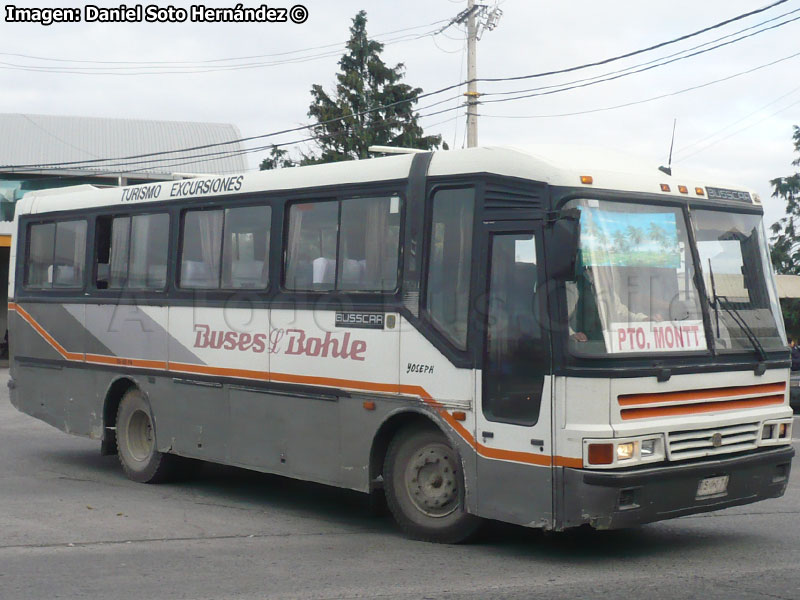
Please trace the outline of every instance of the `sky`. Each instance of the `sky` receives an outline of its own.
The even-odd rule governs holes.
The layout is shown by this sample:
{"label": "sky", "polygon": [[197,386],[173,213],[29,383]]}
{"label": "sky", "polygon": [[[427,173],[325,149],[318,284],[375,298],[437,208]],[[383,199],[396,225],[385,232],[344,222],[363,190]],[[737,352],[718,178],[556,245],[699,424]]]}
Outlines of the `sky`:
{"label": "sky", "polygon": [[[466,80],[465,30],[457,25],[432,35],[467,6],[465,0],[336,0],[302,0],[308,14],[305,23],[64,23],[48,25],[0,22],[0,112],[234,123],[244,136],[254,136],[306,124],[311,85],[317,83],[331,91],[352,18],[360,8],[367,11],[369,35],[387,43],[382,56],[389,65],[404,63],[407,83],[429,92]],[[787,58],[800,52],[800,24],[798,20],[720,48],[641,73],[564,92],[480,106],[479,144],[488,145],[572,144],[635,155],[654,168],[667,162],[675,118],[674,179],[689,171],[707,172],[717,180],[741,183],[761,194],[768,224],[783,216],[783,202],[771,197],[770,179],[795,173],[792,127],[800,122],[800,56]],[[478,44],[478,77],[495,78],[521,76],[585,64],[648,47],[771,4],[774,0],[570,1],[483,0],[503,12],[494,30],[484,32]],[[648,62],[729,35],[722,42],[735,39],[734,33],[790,12],[762,28],[800,17],[800,0],[788,0],[772,9],[691,39],[619,62],[556,76],[509,82],[479,82],[479,92],[489,93],[559,85]],[[440,133],[452,149],[464,146],[465,122],[463,109],[421,118],[427,134]],[[462,104],[458,89],[421,100],[418,107],[423,115]],[[86,7],[84,2],[36,3],[20,1],[16,7]],[[257,142],[253,145],[300,139],[302,132]],[[265,152],[250,154],[250,167],[256,169]],[[270,7],[292,8],[294,0],[279,0]],[[206,7],[235,7],[235,2],[208,2]],[[668,97],[608,110],[598,110],[664,96]],[[118,7],[121,3],[97,2],[100,7]],[[704,85],[701,89],[673,95],[680,90]],[[172,6],[188,8],[191,3],[172,2]],[[444,99],[449,101],[428,109],[424,107]],[[503,97],[484,95],[483,101]]]}

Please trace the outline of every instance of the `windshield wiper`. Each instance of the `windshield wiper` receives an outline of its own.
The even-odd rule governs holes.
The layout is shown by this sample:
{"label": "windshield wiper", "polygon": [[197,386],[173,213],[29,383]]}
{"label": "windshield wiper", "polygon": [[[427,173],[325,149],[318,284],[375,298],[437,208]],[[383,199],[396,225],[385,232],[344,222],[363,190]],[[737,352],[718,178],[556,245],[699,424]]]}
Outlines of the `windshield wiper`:
{"label": "windshield wiper", "polygon": [[715,309],[715,314],[717,330],[717,339],[720,335],[719,322],[719,313],[718,309],[720,305],[729,314],[733,320],[742,330],[759,356],[760,361],[763,362],[767,360],[767,356],[765,350],[750,326],[746,322],[737,309],[733,307],[731,302],[724,296],[717,295],[711,261],[709,258],[709,272],[712,289],[713,303],[710,305]]}
{"label": "windshield wiper", "polygon": [[758,354],[761,361],[767,361],[767,356],[765,350],[750,326],[746,322],[739,312],[734,307],[730,306],[730,301],[724,296],[715,296],[715,303],[722,301],[721,306],[743,330],[751,344]]}
{"label": "windshield wiper", "polygon": [[711,263],[711,259],[709,257],[708,261],[710,278],[712,289],[712,294],[714,301],[712,305],[714,309],[715,313],[716,331],[717,329],[716,337],[719,338],[720,336],[720,332],[719,313],[717,299],[718,297],[716,293],[715,280]]}

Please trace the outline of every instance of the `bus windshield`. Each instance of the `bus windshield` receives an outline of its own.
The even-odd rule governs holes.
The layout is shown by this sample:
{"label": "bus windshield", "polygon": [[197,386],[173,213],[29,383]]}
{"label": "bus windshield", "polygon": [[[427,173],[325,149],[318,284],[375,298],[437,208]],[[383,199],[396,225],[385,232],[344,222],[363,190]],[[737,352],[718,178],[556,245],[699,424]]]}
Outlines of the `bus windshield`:
{"label": "bus windshield", "polygon": [[711,347],[718,353],[773,350],[784,348],[786,341],[779,325],[780,316],[776,290],[766,275],[770,273],[766,243],[760,216],[708,210],[692,210],[691,220],[706,291],[714,340],[706,340],[699,293],[695,283],[695,268],[685,216],[680,208],[600,200],[580,200],[571,203],[581,211],[581,240],[575,281],[567,283],[570,346],[573,353],[580,355],[599,355],[633,353],[708,352]]}
{"label": "bus windshield", "polygon": [[780,317],[777,294],[771,279],[765,276],[770,273],[766,243],[760,216],[701,210],[692,211],[692,219],[705,286],[711,309],[711,328],[715,339],[714,344],[718,352],[753,350],[753,336],[765,350],[781,349],[787,345],[782,329],[778,325]]}
{"label": "bus windshield", "polygon": [[695,286],[694,267],[684,215],[680,208],[597,200],[581,200],[573,203],[581,212],[581,242],[576,280],[567,284],[570,343],[572,351],[577,354],[599,355],[623,353],[637,353],[707,351],[708,345],[704,330],[698,291]]}

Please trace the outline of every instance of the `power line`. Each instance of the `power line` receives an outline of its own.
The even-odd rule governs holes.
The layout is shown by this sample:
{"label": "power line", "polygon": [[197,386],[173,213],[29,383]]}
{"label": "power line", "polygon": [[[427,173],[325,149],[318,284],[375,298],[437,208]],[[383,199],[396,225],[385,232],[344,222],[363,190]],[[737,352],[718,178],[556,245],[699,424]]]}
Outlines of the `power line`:
{"label": "power line", "polygon": [[[237,139],[197,146],[121,157],[52,163],[13,165],[3,165],[4,168],[15,169],[53,167],[60,167],[72,165],[88,165],[112,161],[126,160],[201,150],[267,138],[310,129],[346,119],[359,117],[402,104],[416,102],[423,98],[440,94],[461,87],[466,82],[460,82],[433,91],[421,94],[411,99],[406,99],[382,105],[340,117],[333,118],[309,125],[305,125]],[[636,51],[603,60],[554,71],[550,71],[520,76],[503,78],[483,78],[478,80],[490,82],[519,80],[575,71],[612,62],[649,51],[693,37],[722,26],[765,11],[788,0],[779,0],[767,6],[732,18],[689,34]],[[636,102],[587,112],[597,112],[637,104],[643,101]],[[792,58],[795,55],[758,67],[754,70]],[[684,90],[697,89],[711,84],[705,84]],[[557,116],[572,116],[572,113],[565,113]],[[753,70],[743,72],[732,77],[751,72]],[[521,118],[543,118],[535,116]],[[447,110],[455,110],[460,107],[455,107]]]}
{"label": "power line", "polygon": [[[764,32],[769,31],[790,23],[800,20],[800,16],[789,20],[725,42],[682,56],[654,64],[650,64],[634,70],[625,72],[617,72],[606,77],[574,84],[564,84],[558,89],[548,89],[554,87],[542,88],[533,88],[529,90],[521,90],[517,93],[529,91],[535,92],[506,98],[497,98],[480,101],[483,104],[504,102],[554,94],[595,85],[606,82],[619,79],[651,70],[703,54],[738,42]],[[547,90],[545,91],[534,91],[535,90]]]}
{"label": "power line", "polygon": [[[210,143],[197,146],[132,155],[121,157],[67,161],[52,163],[39,163],[16,165],[0,165],[0,168],[15,170],[35,169],[47,167],[57,167],[81,165],[90,165],[109,161],[130,160],[141,158],[201,150],[252,141],[311,129],[335,122],[366,115],[381,110],[399,105],[417,101],[420,99],[448,91],[460,85],[456,84],[436,91],[421,94],[412,99],[405,99],[382,105],[340,117],[336,117],[311,124],[299,126],[257,135],[240,138],[223,142]],[[452,101],[455,97],[451,97],[437,102],[417,110],[423,110],[443,103]]]}
{"label": "power line", "polygon": [[736,78],[737,78],[800,56],[800,52],[798,52],[747,70],[701,84],[681,89],[677,91],[639,100],[607,107],[566,113],[561,113],[542,115],[497,115],[481,114],[480,116],[491,118],[522,119],[533,119],[556,118],[582,115],[613,110],[638,105],[700,89]]}
{"label": "power line", "polygon": [[[129,160],[125,158],[115,159],[97,159],[103,161],[114,160],[119,162],[104,163],[98,167],[106,169],[116,167],[124,169],[131,166],[144,165],[143,167],[124,172],[142,171],[152,168],[155,163],[170,163],[166,165],[171,167],[225,158],[267,150],[271,148],[297,144],[316,139],[315,137],[310,137],[288,142],[274,143],[251,148],[244,148],[199,154],[179,156],[166,156],[162,158],[148,158],[144,160],[134,160],[143,157],[139,156],[133,157]],[[65,162],[39,165],[28,165],[8,168],[16,172],[23,172],[54,170],[62,170],[66,165],[75,168],[74,163]],[[417,118],[425,118],[442,114],[453,109],[446,109],[424,114],[419,114]],[[453,100],[452,97],[428,105],[418,110],[426,110]],[[189,163],[175,163],[185,159],[204,159],[202,160],[193,160]],[[178,154],[182,151],[167,151],[159,154]],[[91,159],[83,162],[97,162]]]}
{"label": "power line", "polygon": [[638,50],[598,61],[557,70],[518,76],[498,78],[478,78],[477,81],[484,82],[490,82],[511,81],[536,78],[566,73],[607,64],[670,45],[702,34],[765,11],[784,3],[789,0],[779,0],[771,4],[756,10],[745,13],[685,35]]}
{"label": "power line", "polygon": [[[182,66],[178,65],[156,66],[117,67],[113,66],[95,67],[71,67],[26,65],[4,61],[0,61],[0,69],[43,73],[89,75],[137,76],[146,75],[166,75],[197,74],[244,70],[278,66],[289,64],[297,64],[325,58],[338,56],[342,48],[338,49],[320,53],[265,62],[256,62],[227,65],[210,66],[203,68],[199,66]],[[413,41],[434,35],[433,30],[423,34],[408,35],[387,40],[382,44],[385,46],[408,41]]]}
{"label": "power line", "polygon": [[720,133],[744,121],[769,106],[788,96],[797,92],[800,88],[798,87],[777,99],[731,124],[704,138],[687,146],[679,151],[679,155],[674,162],[679,163],[714,146],[715,145],[759,124],[770,119],[800,103],[799,99],[755,121],[735,130],[729,134],[708,143],[694,151],[687,154],[680,154],[680,153],[701,143],[715,137]]}
{"label": "power line", "polygon": [[[491,118],[525,119],[542,118],[552,118],[581,115],[617,109],[646,103],[696,90],[739,77],[800,56],[800,52],[760,65],[756,67],[698,85],[645,99],[608,107],[575,112],[545,115],[534,115],[518,116],[481,114],[480,116]],[[160,162],[178,160],[182,161],[169,165],[170,167],[187,165],[207,161],[209,156],[229,157],[267,150],[271,148],[298,144],[315,140],[314,136],[301,139],[255,147],[182,157],[172,157],[143,162]],[[119,163],[121,164],[103,165],[104,167],[121,166],[125,169],[123,173],[131,173],[148,170],[149,166],[144,166],[137,169],[129,169],[125,167],[138,163]],[[433,116],[459,110],[462,106],[447,108],[420,116],[421,118]],[[53,170],[68,163],[52,163]],[[777,112],[782,112],[797,103],[794,103]],[[435,104],[440,104],[446,101],[440,101]],[[186,158],[185,162],[182,158]]]}
{"label": "power line", "polygon": [[[457,116],[447,118],[447,119],[431,124],[429,124],[425,127],[432,128],[451,122],[461,119],[461,115],[455,115]],[[425,116],[429,116],[431,115],[427,115]]]}
{"label": "power line", "polygon": [[[53,58],[18,53],[0,52],[0,56],[8,56],[43,61],[94,64],[159,65],[200,65],[214,63],[277,57],[308,52],[314,50],[333,48],[340,48],[346,45],[347,41],[294,50],[264,54],[193,61],[111,61]],[[374,35],[371,39],[376,39],[386,36],[438,25],[447,21],[446,18],[429,23],[382,33]]]}
{"label": "power line", "polygon": [[[626,72],[673,58],[678,57],[692,51],[708,46],[762,26],[787,16],[800,12],[799,8],[783,14],[742,29],[737,31],[677,52],[617,70],[608,72],[590,77],[575,80],[568,82],[519,90],[514,90],[494,92],[487,92],[480,94],[483,96],[498,96],[518,94],[535,91],[559,88],[570,85],[591,81],[612,75]],[[752,35],[769,30],[764,29]],[[788,21],[776,26],[777,27],[792,21]],[[746,38],[739,38],[736,42]],[[722,46],[717,46],[711,49],[715,49]]]}
{"label": "power line", "polygon": [[678,155],[683,152],[710,139],[723,132],[746,120],[752,116],[773,105],[785,98],[792,95],[800,90],[800,87],[797,87],[784,94],[783,94],[752,112],[718,130],[713,133],[695,141],[683,147],[678,150]]}
{"label": "power line", "polygon": [[[234,151],[227,151],[219,154],[225,154],[219,159],[233,157],[268,150],[274,147],[279,147],[293,145],[315,140],[311,137],[291,141],[246,149]],[[192,157],[184,157],[192,160],[187,160],[169,165],[169,167],[183,166],[205,162],[209,159],[194,156]],[[122,172],[126,174],[146,171],[150,167],[144,166],[137,169],[126,169]]]}

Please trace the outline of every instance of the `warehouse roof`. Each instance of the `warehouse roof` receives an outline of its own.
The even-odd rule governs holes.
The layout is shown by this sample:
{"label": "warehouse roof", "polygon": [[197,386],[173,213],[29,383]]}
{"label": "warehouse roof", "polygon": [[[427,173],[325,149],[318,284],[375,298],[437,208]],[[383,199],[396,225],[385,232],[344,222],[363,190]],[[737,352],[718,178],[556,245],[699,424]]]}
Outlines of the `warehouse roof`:
{"label": "warehouse roof", "polygon": [[[0,114],[0,172],[55,173],[52,168],[38,167],[19,169],[9,168],[16,165],[39,165],[91,160],[101,158],[117,158],[231,141],[242,138],[238,128],[232,124],[104,118],[23,114]],[[65,166],[57,171],[123,174],[130,171],[142,174],[168,174],[180,172],[226,174],[246,171],[247,165],[243,155],[229,153],[241,150],[240,145],[236,143],[182,154],[171,153],[149,159],[135,159],[137,164],[122,165],[117,162]],[[196,155],[225,152],[221,156],[201,157]]]}

